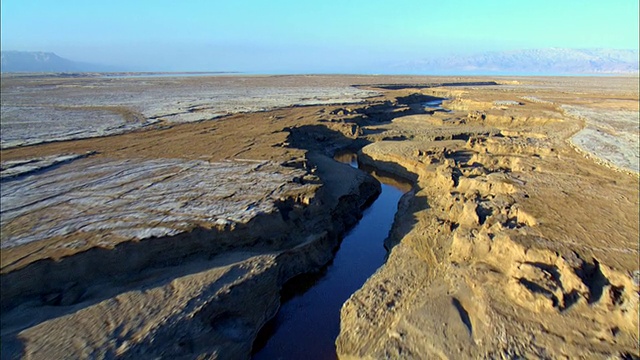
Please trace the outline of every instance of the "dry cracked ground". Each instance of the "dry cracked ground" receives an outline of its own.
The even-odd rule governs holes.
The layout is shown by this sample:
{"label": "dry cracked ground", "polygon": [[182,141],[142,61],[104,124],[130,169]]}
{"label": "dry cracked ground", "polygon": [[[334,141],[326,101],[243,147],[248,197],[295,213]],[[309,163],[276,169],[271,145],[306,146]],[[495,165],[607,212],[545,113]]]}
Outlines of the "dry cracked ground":
{"label": "dry cracked ground", "polygon": [[339,358],[553,358],[639,358],[638,309],[640,274],[638,259],[639,215],[638,78],[458,78],[354,76],[253,76],[122,78],[45,76],[2,76],[1,224],[2,358],[249,358],[258,331],[279,310],[281,286],[295,275],[317,271],[330,261],[343,233],[356,223],[363,209],[380,192],[380,184],[369,175],[333,160],[336,151],[358,151],[359,161],[410,180],[414,185],[399,203],[392,230],[384,245],[389,251],[386,263],[343,305],[336,348]]}

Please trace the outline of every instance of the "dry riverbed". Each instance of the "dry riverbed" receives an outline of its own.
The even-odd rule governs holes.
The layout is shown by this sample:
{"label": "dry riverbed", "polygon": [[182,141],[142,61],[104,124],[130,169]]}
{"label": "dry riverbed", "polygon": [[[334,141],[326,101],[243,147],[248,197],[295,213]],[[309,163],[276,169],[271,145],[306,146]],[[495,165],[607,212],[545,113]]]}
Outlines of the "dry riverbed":
{"label": "dry riverbed", "polygon": [[342,234],[356,222],[362,211],[380,190],[376,179],[331,159],[341,149],[360,150],[360,160],[413,181],[413,189],[402,198],[392,231],[385,243],[390,252],[387,262],[343,305],[337,351],[339,358],[620,357],[638,356],[638,78],[459,78],[320,76],[152,78],[114,78],[14,77],[2,78],[2,184],[1,201],[2,357],[140,358],[175,357],[248,358],[257,332],[278,311],[281,285],[295,275],[316,271],[329,262]]}

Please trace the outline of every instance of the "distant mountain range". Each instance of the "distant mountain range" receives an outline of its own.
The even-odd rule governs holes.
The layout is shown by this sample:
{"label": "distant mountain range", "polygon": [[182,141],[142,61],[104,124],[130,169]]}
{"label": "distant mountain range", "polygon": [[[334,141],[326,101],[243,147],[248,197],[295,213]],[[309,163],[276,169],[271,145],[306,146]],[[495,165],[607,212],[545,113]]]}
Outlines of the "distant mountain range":
{"label": "distant mountain range", "polygon": [[[548,48],[499,52],[490,52],[469,56],[456,56],[408,61],[391,64],[388,70],[393,73],[436,74],[483,74],[528,75],[595,74],[639,74],[638,50]],[[50,52],[1,51],[1,72],[100,72],[127,71],[114,67],[78,62],[63,58]]]}
{"label": "distant mountain range", "polygon": [[61,57],[51,52],[4,51],[3,51],[1,53],[1,72],[98,72],[115,71],[111,67],[72,61]]}
{"label": "distant mountain range", "polygon": [[405,71],[415,73],[436,74],[440,73],[505,74],[599,74],[637,74],[639,70],[638,50],[548,48],[546,49],[535,49],[500,52],[490,52],[467,56],[454,56],[442,58],[408,61],[392,65],[395,71]]}

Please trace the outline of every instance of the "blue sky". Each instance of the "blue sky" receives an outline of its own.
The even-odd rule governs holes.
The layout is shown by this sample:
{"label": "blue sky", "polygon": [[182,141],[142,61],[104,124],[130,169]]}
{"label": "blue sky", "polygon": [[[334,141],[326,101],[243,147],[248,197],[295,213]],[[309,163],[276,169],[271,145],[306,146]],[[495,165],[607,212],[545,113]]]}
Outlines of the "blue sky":
{"label": "blue sky", "polygon": [[606,1],[570,0],[505,1],[499,0],[440,1],[380,0],[266,1],[248,0],[222,1],[112,0],[107,2],[87,1],[1,0],[1,50],[52,51],[63,57],[79,61],[130,66],[143,70],[185,71],[190,70],[225,70],[267,72],[374,72],[383,64],[444,55],[548,47],[638,49],[638,0],[610,0]]}

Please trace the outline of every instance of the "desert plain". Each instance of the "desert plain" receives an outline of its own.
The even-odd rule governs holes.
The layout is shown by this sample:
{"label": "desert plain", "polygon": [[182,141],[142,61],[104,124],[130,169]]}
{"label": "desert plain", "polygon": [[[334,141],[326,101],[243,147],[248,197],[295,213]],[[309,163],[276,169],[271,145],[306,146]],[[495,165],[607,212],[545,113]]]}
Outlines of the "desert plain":
{"label": "desert plain", "polygon": [[387,248],[386,262],[342,305],[335,352],[315,357],[350,359],[578,358],[627,359],[640,357],[638,321],[640,280],[638,257],[639,219],[639,94],[637,77],[517,77],[287,76],[115,77],[86,75],[3,75],[1,87],[1,339],[1,358],[196,358],[235,359],[250,358],[257,335],[280,308],[280,288],[298,275],[320,271],[330,262],[343,237],[381,191],[377,178],[333,159],[344,150],[357,154],[358,162],[388,172],[412,184],[395,208],[395,219],[385,242],[373,245]]}

